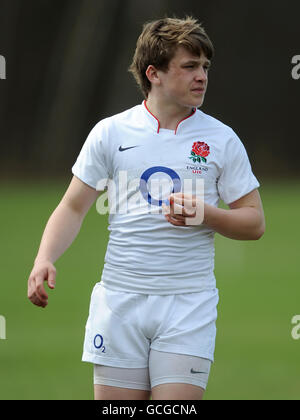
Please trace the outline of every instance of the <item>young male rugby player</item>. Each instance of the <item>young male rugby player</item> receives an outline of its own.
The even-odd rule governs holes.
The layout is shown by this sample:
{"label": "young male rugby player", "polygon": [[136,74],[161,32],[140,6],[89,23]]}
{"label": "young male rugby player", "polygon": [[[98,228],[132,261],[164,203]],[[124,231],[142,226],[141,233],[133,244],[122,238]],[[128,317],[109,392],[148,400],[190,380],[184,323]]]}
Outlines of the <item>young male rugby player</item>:
{"label": "young male rugby player", "polygon": [[[28,297],[34,304],[44,307],[48,304],[48,296],[44,287],[44,280],[54,289],[56,275],[54,263],[72,243],[78,233],[86,213],[105,188],[117,197],[116,211],[110,214],[110,235],[101,282],[97,283],[92,293],[89,316],[86,327],[83,360],[94,364],[95,399],[148,399],[152,394],[152,399],[202,399],[214,357],[218,295],[214,273],[214,232],[236,240],[257,240],[264,234],[264,215],[258,190],[259,184],[252,171],[244,146],[231,128],[198,110],[203,103],[208,83],[208,71],[213,53],[213,46],[201,25],[194,18],[178,19],[165,18],[146,24],[138,41],[133,61],[130,68],[145,96],[145,101],[131,109],[99,122],[90,133],[73,168],[74,176],[66,193],[47,224],[28,284]],[[171,187],[169,193],[151,187],[153,180],[167,181]],[[204,180],[204,199],[195,193],[196,180]],[[229,205],[229,209],[218,209],[220,198]],[[188,191],[183,188],[186,180],[192,180],[192,188]],[[199,212],[204,206],[204,219],[197,219]]]}

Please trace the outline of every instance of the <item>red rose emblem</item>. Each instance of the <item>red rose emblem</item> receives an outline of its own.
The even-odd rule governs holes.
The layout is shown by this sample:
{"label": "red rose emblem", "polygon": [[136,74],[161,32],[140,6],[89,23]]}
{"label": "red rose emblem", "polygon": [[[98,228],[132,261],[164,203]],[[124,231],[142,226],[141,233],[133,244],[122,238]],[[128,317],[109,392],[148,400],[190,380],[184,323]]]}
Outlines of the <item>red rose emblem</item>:
{"label": "red rose emblem", "polygon": [[210,154],[210,147],[204,142],[194,142],[191,153],[191,156],[188,158],[191,159],[194,163],[199,162],[199,163],[202,162],[207,163],[207,159],[206,159]]}
{"label": "red rose emblem", "polygon": [[193,145],[192,153],[193,151],[195,154],[196,155],[205,158],[210,155],[210,148],[206,143],[202,142],[195,142]]}

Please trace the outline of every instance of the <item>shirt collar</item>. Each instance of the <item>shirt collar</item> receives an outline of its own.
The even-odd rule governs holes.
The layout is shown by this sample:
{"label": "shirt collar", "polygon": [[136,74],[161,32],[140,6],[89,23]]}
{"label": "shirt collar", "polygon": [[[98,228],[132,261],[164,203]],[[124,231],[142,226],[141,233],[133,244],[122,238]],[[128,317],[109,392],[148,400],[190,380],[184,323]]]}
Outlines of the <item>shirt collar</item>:
{"label": "shirt collar", "polygon": [[[156,116],[148,109],[147,105],[146,100],[144,100],[142,105],[143,111],[145,115],[153,130],[158,134],[160,133],[161,127],[160,122]],[[176,129],[174,131],[174,135],[178,134],[179,129],[181,129],[182,125],[188,121],[190,121],[195,116],[197,108],[194,108],[192,114],[189,116],[181,120],[177,125]]]}

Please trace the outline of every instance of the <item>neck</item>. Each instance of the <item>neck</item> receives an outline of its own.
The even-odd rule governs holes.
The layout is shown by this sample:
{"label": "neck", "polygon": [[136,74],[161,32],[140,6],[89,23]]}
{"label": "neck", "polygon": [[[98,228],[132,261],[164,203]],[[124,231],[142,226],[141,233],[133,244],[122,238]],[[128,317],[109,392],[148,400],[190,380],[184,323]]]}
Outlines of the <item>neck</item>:
{"label": "neck", "polygon": [[146,101],[147,107],[152,114],[158,119],[160,123],[160,127],[164,129],[175,130],[179,123],[179,122],[188,117],[193,113],[193,107],[187,107],[172,103],[168,103],[167,101],[162,101],[155,97],[149,94],[149,95]]}

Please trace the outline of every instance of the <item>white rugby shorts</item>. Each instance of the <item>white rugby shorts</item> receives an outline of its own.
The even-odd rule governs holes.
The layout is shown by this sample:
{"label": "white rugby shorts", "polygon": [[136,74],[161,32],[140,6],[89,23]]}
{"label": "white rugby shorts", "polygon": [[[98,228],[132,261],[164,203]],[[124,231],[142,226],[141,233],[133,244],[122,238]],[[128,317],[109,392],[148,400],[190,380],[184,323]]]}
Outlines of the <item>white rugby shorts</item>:
{"label": "white rugby shorts", "polygon": [[103,287],[102,283],[97,283],[93,290],[91,298],[89,316],[87,320],[82,360],[88,362],[99,365],[128,368],[143,368],[148,367],[150,349],[163,352],[182,354],[204,358],[213,362],[215,345],[218,296],[218,289],[204,290],[198,293],[190,293],[171,295],[157,295],[135,294],[111,290]]}

